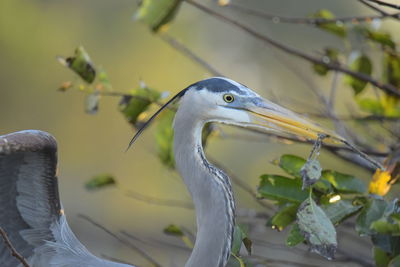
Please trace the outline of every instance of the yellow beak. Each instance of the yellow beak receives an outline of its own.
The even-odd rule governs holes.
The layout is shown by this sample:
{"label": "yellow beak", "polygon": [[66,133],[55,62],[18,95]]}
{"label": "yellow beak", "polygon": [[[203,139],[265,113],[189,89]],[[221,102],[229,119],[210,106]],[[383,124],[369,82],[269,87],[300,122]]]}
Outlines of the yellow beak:
{"label": "yellow beak", "polygon": [[317,123],[303,117],[289,110],[267,100],[261,98],[252,105],[247,106],[246,110],[250,116],[250,126],[260,127],[265,129],[298,136],[309,139],[316,140],[319,135],[325,135],[324,142],[334,144],[343,145],[344,138],[334,132],[319,125]]}

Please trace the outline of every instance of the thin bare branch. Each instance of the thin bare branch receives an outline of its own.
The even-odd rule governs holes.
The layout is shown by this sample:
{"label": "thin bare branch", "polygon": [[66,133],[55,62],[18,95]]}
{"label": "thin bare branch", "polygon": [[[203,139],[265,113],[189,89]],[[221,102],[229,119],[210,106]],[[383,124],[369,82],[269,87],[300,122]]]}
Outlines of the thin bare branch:
{"label": "thin bare branch", "polygon": [[196,54],[186,46],[174,38],[164,33],[164,34],[159,35],[160,38],[167,43],[172,47],[194,62],[198,64],[209,72],[211,75],[216,76],[225,76],[222,74],[207,62]]}
{"label": "thin bare branch", "polygon": [[365,0],[357,0],[361,3],[373,10],[379,13],[384,16],[385,15],[389,14],[388,13],[377,7]]}
{"label": "thin bare branch", "polygon": [[[373,115],[359,116],[355,116],[337,115],[338,119],[346,121],[374,121],[381,122],[385,121],[390,122],[399,122],[399,118],[394,116],[393,117],[381,115]],[[326,114],[312,113],[307,112],[308,115],[313,117],[320,118],[324,118],[331,119]]]}
{"label": "thin bare branch", "polygon": [[340,17],[332,19],[317,18],[297,17],[289,17],[274,15],[276,14],[267,13],[261,10],[257,10],[246,8],[248,7],[238,5],[234,3],[231,3],[225,6],[234,10],[248,14],[257,17],[276,23],[304,24],[311,25],[319,25],[331,23],[352,23],[371,22],[375,19],[384,19],[389,18],[396,17],[400,16],[399,12],[391,14],[372,15],[366,16],[360,16]]}
{"label": "thin bare branch", "polygon": [[130,248],[136,252],[149,262],[155,267],[161,267],[162,265],[160,264],[154,259],[150,256],[144,251],[143,250],[132,243],[118,236],[104,226],[94,220],[88,216],[83,214],[78,214],[78,218],[79,217],[85,220],[98,228],[102,230],[123,244]]}
{"label": "thin bare branch", "polygon": [[155,239],[151,239],[145,240],[139,239],[131,234],[127,232],[122,230],[120,233],[128,238],[133,239],[131,240],[139,241],[144,244],[156,247],[165,247],[177,249],[187,252],[191,252],[193,250],[192,249],[186,246],[180,245],[181,244],[176,244],[171,242],[167,242],[162,240]]}
{"label": "thin bare branch", "polygon": [[217,167],[225,171],[233,182],[235,184],[240,188],[252,196],[252,197],[258,204],[267,209],[271,211],[275,211],[274,205],[271,204],[259,198],[257,194],[253,189],[253,188],[243,181],[238,177],[231,172],[228,172],[226,168],[220,163],[211,157],[209,155],[208,157],[213,164]]}
{"label": "thin bare branch", "polygon": [[[380,116],[374,115],[369,116],[361,117],[338,117],[338,119],[343,120],[362,120],[369,121],[367,120],[382,121],[398,121],[398,118],[392,117]],[[276,133],[271,132],[271,133],[266,135],[271,137],[275,137],[279,139],[302,143],[308,143],[312,144],[312,142],[306,140],[293,137],[289,137],[280,135]],[[99,94],[102,96],[132,96],[133,98],[142,99],[147,101],[149,99],[127,93],[121,92],[113,92],[100,92]],[[368,154],[372,156],[384,157],[388,155],[388,152],[383,152],[377,151],[370,149],[363,149],[362,152]],[[333,150],[344,150],[351,151],[351,149],[346,147],[342,147],[326,144],[323,146]],[[316,114],[308,114],[316,117],[331,118],[326,115]],[[246,129],[249,131],[264,135],[267,133],[262,132],[252,129]],[[153,102],[159,106],[163,106],[164,104],[160,102]],[[314,93],[321,93],[317,90],[313,90]],[[238,140],[244,137],[242,136],[238,136]],[[173,110],[177,110],[172,107],[167,107]],[[322,97],[321,95],[317,97]]]}
{"label": "thin bare branch", "polygon": [[334,72],[333,75],[331,90],[330,91],[328,101],[328,109],[333,110],[334,110],[334,108],[336,97],[337,90],[339,79],[340,81],[340,76],[338,72]]}
{"label": "thin bare branch", "polygon": [[[365,0],[359,0],[359,2],[372,9],[373,10],[377,11],[379,13],[383,16],[388,16],[393,18],[397,20],[400,20],[400,15],[396,13],[397,14],[390,14],[384,10],[370,3],[370,2],[374,3],[378,3],[377,1]],[[380,3],[384,3],[385,2],[379,1]]]}
{"label": "thin bare branch", "polygon": [[306,267],[320,267],[321,265],[312,264],[308,263],[302,263],[298,261],[282,260],[278,259],[268,258],[263,255],[258,255],[260,254],[253,253],[251,256],[251,258],[261,260],[260,264],[262,264],[262,266],[287,266]]}
{"label": "thin bare branch", "polygon": [[236,27],[242,30],[257,39],[278,49],[287,53],[303,59],[307,61],[315,64],[319,64],[324,66],[331,70],[335,70],[349,75],[360,80],[371,83],[373,85],[389,94],[395,95],[400,97],[400,90],[393,85],[389,84],[384,84],[376,80],[370,76],[366,74],[350,70],[347,67],[335,62],[327,62],[304,53],[299,50],[292,48],[256,31],[249,27],[237,21],[217,12],[210,8],[195,1],[191,0],[184,0],[189,4],[195,7],[209,15],[213,16],[218,19]]}
{"label": "thin bare branch", "polygon": [[123,264],[124,264],[135,266],[139,266],[136,264],[134,264],[130,262],[124,261],[120,259],[109,256],[105,254],[101,254],[101,257],[110,261],[117,262]]}
{"label": "thin bare branch", "polygon": [[367,0],[370,2],[375,3],[379,5],[392,8],[400,10],[400,5],[396,4],[388,3],[383,1],[377,0]]}
{"label": "thin bare branch", "polygon": [[192,203],[187,202],[179,200],[167,199],[163,199],[155,197],[144,195],[140,193],[129,190],[127,190],[126,192],[125,190],[125,195],[136,200],[144,202],[148,204],[163,206],[172,207],[184,208],[185,209],[193,210],[194,208]]}
{"label": "thin bare branch", "polygon": [[7,234],[3,229],[4,228],[0,227],[0,235],[1,235],[5,245],[10,251],[11,255],[17,259],[24,267],[30,267],[25,258],[20,254],[18,252],[12,244]]}

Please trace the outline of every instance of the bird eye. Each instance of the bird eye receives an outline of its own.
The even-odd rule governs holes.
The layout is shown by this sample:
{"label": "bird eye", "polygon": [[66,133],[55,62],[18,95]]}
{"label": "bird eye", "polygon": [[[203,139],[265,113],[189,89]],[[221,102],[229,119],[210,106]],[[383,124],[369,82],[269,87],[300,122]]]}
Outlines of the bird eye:
{"label": "bird eye", "polygon": [[230,103],[234,101],[234,96],[230,94],[227,94],[223,95],[223,98],[225,102]]}

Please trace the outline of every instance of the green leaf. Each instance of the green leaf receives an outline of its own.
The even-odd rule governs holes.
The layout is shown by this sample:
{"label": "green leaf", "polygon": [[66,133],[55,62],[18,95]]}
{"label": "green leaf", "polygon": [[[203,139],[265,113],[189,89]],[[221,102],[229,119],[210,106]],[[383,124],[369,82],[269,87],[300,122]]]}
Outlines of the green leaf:
{"label": "green leaf", "polygon": [[249,239],[247,234],[243,227],[239,225],[235,225],[233,239],[231,254],[238,255],[241,247],[242,243],[244,244],[247,251],[249,255],[251,255],[252,249],[252,241]]}
{"label": "green leaf", "polygon": [[392,255],[396,255],[400,254],[400,236],[393,236],[386,234],[372,234],[371,237],[372,242],[374,246]]}
{"label": "green leaf", "polygon": [[175,114],[175,112],[171,110],[166,110],[159,116],[155,132],[155,137],[157,148],[158,157],[164,165],[170,168],[174,168],[175,164],[173,150],[173,140],[174,136],[173,125],[173,121]]}
{"label": "green leaf", "polygon": [[316,64],[318,63],[314,64],[313,65],[313,70],[318,74],[321,76],[324,76],[329,72],[329,68],[324,65],[320,64]]}
{"label": "green leaf", "polygon": [[182,241],[188,248],[193,249],[193,245],[194,247],[192,240],[188,237],[187,232],[182,229],[176,225],[172,224],[169,225],[163,229],[164,234],[172,236],[179,237]]}
{"label": "green leaf", "polygon": [[146,24],[155,32],[156,32],[164,25],[168,23],[173,20],[183,0],[142,0],[138,9],[134,16],[136,20],[140,20]]}
{"label": "green leaf", "polygon": [[77,74],[85,81],[89,84],[93,82],[96,76],[96,71],[94,66],[88,54],[85,50],[83,46],[79,46],[75,51],[75,53],[73,57],[69,57],[65,59],[61,57],[57,58],[60,63],[65,66],[69,68]]}
{"label": "green leaf", "polygon": [[366,37],[370,40],[374,42],[378,43],[385,47],[388,47],[394,50],[395,50],[396,46],[395,42],[392,39],[391,35],[388,33],[380,31],[368,29],[367,31],[366,29]]}
{"label": "green leaf", "polygon": [[[364,54],[357,56],[350,65],[350,69],[356,72],[359,72],[367,75],[371,75],[372,71],[372,63],[368,56]],[[354,92],[356,95],[362,92],[365,88],[368,82],[355,78],[352,76],[348,75],[346,79],[347,83],[353,88]]]}
{"label": "green leaf", "polygon": [[231,257],[230,257],[226,266],[231,267],[244,267],[249,266],[247,267],[253,266],[249,263],[244,261],[246,260],[244,259],[239,256],[232,253],[231,252]]}
{"label": "green leaf", "polygon": [[295,223],[292,227],[287,237],[286,241],[286,245],[290,247],[293,247],[300,243],[304,242],[305,240],[297,223]]}
{"label": "green leaf", "polygon": [[[322,57],[322,61],[326,63],[338,63],[339,53],[340,52],[336,49],[332,48],[325,48],[324,53],[324,54]],[[329,72],[329,68],[322,64],[313,64],[313,68],[316,73],[322,76],[324,76]]]}
{"label": "green leaf", "polygon": [[388,52],[387,51],[384,55],[383,68],[384,72],[383,77],[384,81],[395,86],[396,87],[400,88],[400,55]]}
{"label": "green leaf", "polygon": [[323,256],[328,259],[332,259],[333,258],[337,248],[336,231],[331,221],[324,212],[314,201],[311,197],[305,200],[301,205],[298,210],[297,215],[297,222],[301,231],[301,232],[308,242],[310,246],[310,250],[319,254]]}
{"label": "green leaf", "polygon": [[400,213],[394,213],[389,216],[395,221],[400,224]]}
{"label": "green leaf", "polygon": [[251,238],[250,240],[247,236],[242,240],[248,254],[249,255],[251,255],[252,251],[252,243]]}
{"label": "green leaf", "polygon": [[258,192],[261,196],[265,198],[279,201],[300,203],[306,199],[309,194],[301,189],[302,184],[301,180],[297,179],[293,179],[277,175],[261,175],[261,181],[258,188]]}
{"label": "green leaf", "polygon": [[320,179],[313,185],[313,189],[316,191],[326,194],[331,193],[333,190],[332,186],[329,181],[321,179]]}
{"label": "green leaf", "polygon": [[384,108],[381,102],[381,101],[374,99],[368,98],[364,98],[362,99],[356,99],[357,104],[359,105],[360,109],[366,112],[376,115],[384,115]]}
{"label": "green leaf", "polygon": [[381,234],[388,234],[393,235],[400,236],[400,224],[394,223],[389,222],[387,219],[381,219],[376,221],[375,221],[372,223],[370,228],[375,231]]}
{"label": "green leaf", "polygon": [[350,200],[341,200],[330,204],[322,205],[321,207],[334,225],[336,225],[340,223],[344,220],[352,215],[361,209],[362,206],[354,206]]}
{"label": "green leaf", "polygon": [[283,205],[283,206],[274,216],[270,217],[270,218],[267,223],[267,226],[271,226],[279,231],[281,231],[293,222],[295,221],[296,217],[296,213],[299,206],[299,204],[287,203],[289,204]]}
{"label": "green leaf", "polygon": [[332,184],[335,189],[341,193],[365,193],[367,189],[364,183],[359,179],[351,175],[349,175],[329,170],[325,170],[322,172],[322,176],[321,178],[326,180],[330,182]]}
{"label": "green leaf", "polygon": [[108,89],[112,89],[112,86],[107,74],[104,70],[100,68],[100,70],[98,74],[98,79],[101,84],[106,88]]}
{"label": "green leaf", "polygon": [[168,235],[181,237],[185,235],[184,234],[182,230],[177,226],[173,224],[168,225],[166,228],[163,229],[164,234],[166,234]]}
{"label": "green leaf", "polygon": [[322,169],[318,160],[316,159],[311,159],[306,162],[306,163],[301,169],[302,180],[303,182],[302,188],[303,190],[308,187],[314,184],[320,179],[322,171]]}
{"label": "green leaf", "polygon": [[138,120],[139,115],[140,115],[148,109],[151,104],[159,100],[161,96],[159,92],[153,89],[146,87],[141,87],[131,91],[130,94],[123,96],[119,104],[119,109],[123,114],[130,124],[135,127]]}
{"label": "green leaf", "polygon": [[302,167],[303,167],[306,162],[306,160],[302,158],[295,155],[286,154],[281,156],[279,162],[279,166],[287,173],[297,178],[301,178],[301,174],[300,172]]}
{"label": "green leaf", "polygon": [[[346,37],[347,33],[347,29],[343,23],[317,23],[316,26],[317,27],[321,29],[336,35],[342,38]],[[311,15],[312,18],[333,19],[335,18],[334,14],[330,11],[326,9],[322,9]]]}
{"label": "green leaf", "polygon": [[377,247],[374,247],[374,258],[376,266],[377,267],[387,267],[389,263],[390,259],[389,254]]}
{"label": "green leaf", "polygon": [[381,98],[382,100],[382,105],[384,109],[384,115],[388,117],[396,118],[400,118],[400,98],[394,95],[390,94],[386,94]]}
{"label": "green leaf", "polygon": [[398,255],[390,261],[388,265],[388,267],[400,267],[400,255]]}
{"label": "green leaf", "polygon": [[97,91],[95,92],[90,94],[86,96],[85,101],[85,112],[92,115],[97,113],[99,108],[99,104],[100,96],[98,92]]}
{"label": "green leaf", "polygon": [[88,190],[93,190],[103,188],[107,186],[114,185],[116,184],[116,181],[113,175],[105,173],[106,174],[99,174],[93,177],[85,184],[85,188]]}
{"label": "green leaf", "polygon": [[383,199],[374,199],[372,198],[367,202],[361,212],[356,221],[356,230],[361,236],[370,235],[374,233],[374,232],[371,228],[372,223],[375,221],[379,220],[384,214],[387,204]]}
{"label": "green leaf", "polygon": [[400,210],[399,201],[396,199],[386,204],[382,217],[375,221],[371,223],[370,229],[380,234],[388,234],[394,236],[400,236],[400,222],[399,220],[400,214],[399,215]]}

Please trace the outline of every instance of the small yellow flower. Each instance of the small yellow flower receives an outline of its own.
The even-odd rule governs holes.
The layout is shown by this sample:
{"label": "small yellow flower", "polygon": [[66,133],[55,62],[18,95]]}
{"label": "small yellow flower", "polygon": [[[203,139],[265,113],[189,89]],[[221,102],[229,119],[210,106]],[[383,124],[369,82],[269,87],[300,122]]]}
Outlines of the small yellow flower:
{"label": "small yellow flower", "polygon": [[387,171],[382,171],[381,169],[377,169],[372,178],[372,180],[369,185],[369,193],[378,195],[383,196],[387,194],[387,193],[390,189],[391,185],[390,181],[391,177],[390,173]]}

